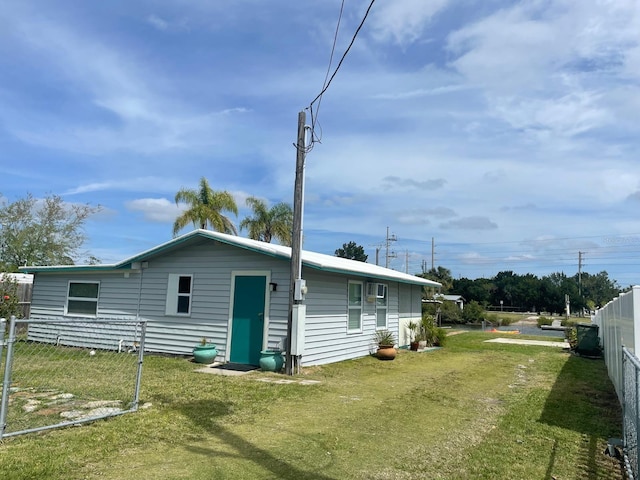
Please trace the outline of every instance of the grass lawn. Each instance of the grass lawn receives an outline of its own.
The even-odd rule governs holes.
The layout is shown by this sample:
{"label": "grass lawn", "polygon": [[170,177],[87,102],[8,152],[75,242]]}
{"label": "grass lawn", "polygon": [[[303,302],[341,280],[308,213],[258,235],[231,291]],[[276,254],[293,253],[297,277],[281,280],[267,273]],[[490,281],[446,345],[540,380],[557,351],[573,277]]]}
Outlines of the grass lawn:
{"label": "grass lawn", "polygon": [[496,334],[469,332],[449,338],[446,348],[426,353],[401,351],[395,361],[384,362],[371,357],[308,369],[295,380],[308,379],[321,381],[314,385],[264,383],[257,379],[288,377],[256,372],[236,378],[195,373],[195,365],[183,359],[151,356],[145,358],[141,400],[152,404],[149,409],[83,426],[5,439],[0,448],[0,474],[2,479],[286,479],[549,479],[623,479],[619,462],[603,455],[608,437],[621,437],[620,409],[603,361],[578,358],[555,348],[482,343]]}

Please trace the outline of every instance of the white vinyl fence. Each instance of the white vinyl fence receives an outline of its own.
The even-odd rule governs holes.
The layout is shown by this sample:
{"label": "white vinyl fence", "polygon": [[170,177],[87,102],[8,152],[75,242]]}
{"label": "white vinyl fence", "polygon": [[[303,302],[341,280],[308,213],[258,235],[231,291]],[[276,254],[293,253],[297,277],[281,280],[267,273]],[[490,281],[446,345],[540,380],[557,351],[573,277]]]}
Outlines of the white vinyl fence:
{"label": "white vinyl fence", "polygon": [[592,321],[599,326],[599,336],[604,350],[605,360],[610,377],[613,383],[620,401],[622,402],[623,379],[622,366],[622,346],[626,347],[629,352],[638,356],[636,348],[640,348],[640,286],[634,286],[630,291],[622,294],[597,311]]}
{"label": "white vinyl fence", "polygon": [[609,375],[615,389],[623,410],[623,429],[625,462],[627,466],[627,474],[630,479],[638,478],[639,467],[638,460],[638,443],[640,436],[640,398],[638,394],[640,387],[640,361],[638,357],[640,346],[640,286],[634,286],[630,291],[622,294],[597,311],[592,321],[599,326],[599,334]]}

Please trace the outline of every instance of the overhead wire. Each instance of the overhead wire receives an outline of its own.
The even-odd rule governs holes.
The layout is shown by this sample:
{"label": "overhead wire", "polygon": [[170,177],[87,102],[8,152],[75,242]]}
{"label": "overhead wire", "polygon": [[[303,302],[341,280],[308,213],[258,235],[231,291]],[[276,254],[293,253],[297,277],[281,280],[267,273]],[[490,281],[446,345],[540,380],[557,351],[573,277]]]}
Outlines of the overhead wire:
{"label": "overhead wire", "polygon": [[[343,0],[340,11],[338,22],[335,33],[329,65],[323,86],[318,94],[310,103],[308,109],[310,110],[312,122],[311,129],[311,144],[306,148],[309,152],[313,147],[314,143],[319,143],[321,137],[317,137],[315,131],[319,109],[323,95],[328,89],[336,75],[340,69],[347,55],[352,47],[370,12],[376,0],[372,0],[366,10],[364,15],[354,33],[347,47],[330,77],[327,76],[331,68],[335,47],[337,42],[337,38],[344,7],[344,0]],[[319,102],[314,115],[313,107],[316,102]]]}
{"label": "overhead wire", "polygon": [[[340,10],[332,44],[332,46],[324,82],[323,80],[322,90],[324,90],[327,85],[337,42],[339,31],[344,10],[344,6],[345,0],[342,0]],[[312,146],[314,142],[321,143],[321,135],[318,137],[315,132],[315,129],[322,99],[321,95],[316,108],[315,115],[313,109],[313,102],[309,105],[311,116],[311,124]]]}

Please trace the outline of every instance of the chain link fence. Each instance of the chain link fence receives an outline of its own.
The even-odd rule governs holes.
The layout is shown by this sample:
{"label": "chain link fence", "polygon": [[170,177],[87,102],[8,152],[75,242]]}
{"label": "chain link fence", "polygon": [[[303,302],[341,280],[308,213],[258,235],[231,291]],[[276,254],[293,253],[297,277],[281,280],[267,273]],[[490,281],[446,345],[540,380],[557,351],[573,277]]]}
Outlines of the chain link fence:
{"label": "chain link fence", "polygon": [[631,480],[638,477],[638,443],[640,431],[640,408],[638,395],[640,383],[640,363],[635,355],[623,347],[622,363],[623,381],[622,401],[625,465],[628,478]]}
{"label": "chain link fence", "polygon": [[88,319],[66,320],[22,320],[12,317],[10,323],[0,318],[0,377],[1,381],[0,414],[0,438],[84,423],[136,411],[138,407],[146,323],[141,321]]}

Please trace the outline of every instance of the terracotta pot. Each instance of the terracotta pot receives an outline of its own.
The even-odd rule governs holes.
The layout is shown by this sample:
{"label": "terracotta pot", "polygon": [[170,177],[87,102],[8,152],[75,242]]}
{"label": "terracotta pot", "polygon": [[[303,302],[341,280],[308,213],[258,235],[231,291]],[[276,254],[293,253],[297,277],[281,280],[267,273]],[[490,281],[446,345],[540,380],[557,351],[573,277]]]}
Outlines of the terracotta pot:
{"label": "terracotta pot", "polygon": [[379,346],[376,355],[379,359],[384,360],[392,360],[396,357],[397,353],[397,350],[392,346]]}

